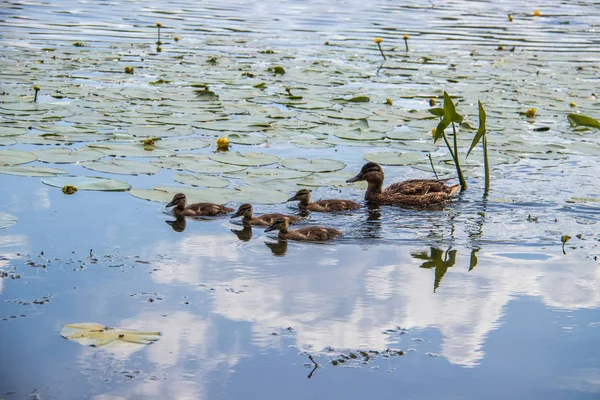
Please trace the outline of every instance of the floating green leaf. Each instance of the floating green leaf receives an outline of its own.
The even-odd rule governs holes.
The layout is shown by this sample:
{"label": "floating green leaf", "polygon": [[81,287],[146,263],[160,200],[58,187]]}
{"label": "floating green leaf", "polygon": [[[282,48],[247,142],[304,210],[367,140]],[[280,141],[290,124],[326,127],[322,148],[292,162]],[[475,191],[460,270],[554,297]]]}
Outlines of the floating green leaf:
{"label": "floating green leaf", "polygon": [[256,204],[276,204],[285,203],[289,197],[289,194],[278,190],[270,189],[265,187],[247,186],[237,187],[238,194],[235,195],[234,199],[240,202]]}
{"label": "floating green leaf", "polygon": [[55,168],[51,168],[36,166],[0,166],[0,173],[2,174],[22,176],[39,177],[43,177],[54,176],[62,174],[67,174],[68,172],[64,170]]}
{"label": "floating green leaf", "polygon": [[192,188],[181,186],[171,186],[165,185],[163,186],[158,186],[153,189],[133,189],[129,192],[134,196],[142,199],[164,203],[170,202],[176,193],[183,193],[186,195],[188,204],[200,202],[210,202],[220,204],[226,203],[237,194],[236,190],[223,188],[208,188],[206,189]]}
{"label": "floating green leaf", "polygon": [[195,186],[210,187],[223,188],[229,186],[229,181],[226,179],[221,177],[210,175],[198,175],[180,174],[176,174],[173,178],[175,181],[186,185]]}
{"label": "floating green leaf", "polygon": [[106,155],[99,151],[87,148],[79,148],[75,149],[65,148],[50,148],[52,149],[39,150],[35,152],[38,156],[38,160],[43,162],[59,164],[64,164],[96,160],[104,157]]}
{"label": "floating green leaf", "polygon": [[364,155],[365,160],[373,162],[384,165],[412,165],[426,162],[427,158],[425,154],[421,153],[407,152],[391,152],[388,151],[384,152],[369,153]]}
{"label": "floating green leaf", "polygon": [[109,327],[95,323],[74,323],[64,325],[61,331],[61,336],[66,339],[75,341],[80,344],[88,346],[100,347],[118,341],[146,345],[157,341],[162,334],[158,332],[137,331],[118,329]]}
{"label": "floating green leaf", "polygon": [[88,144],[89,147],[99,151],[107,155],[129,157],[160,157],[175,154],[171,150],[159,148],[158,146],[151,146],[140,144]]}
{"label": "floating green leaf", "polygon": [[209,156],[210,159],[221,163],[243,166],[259,166],[273,164],[278,162],[279,158],[272,155],[261,153],[249,152],[244,154],[237,152],[219,152],[221,153],[216,153]]}
{"label": "floating green leaf", "polygon": [[37,159],[37,155],[35,153],[17,150],[7,149],[9,150],[0,150],[0,165],[14,165],[25,164],[33,161]]}
{"label": "floating green leaf", "polygon": [[592,127],[600,129],[600,121],[593,118],[578,114],[570,113],[567,117],[570,124],[574,127],[579,126],[583,126]]}
{"label": "floating green leaf", "polygon": [[130,189],[131,187],[128,183],[101,177],[79,176],[70,175],[68,176],[59,176],[51,178],[42,179],[42,182],[47,185],[61,188],[65,186],[74,186],[79,190],[102,191],[125,191]]}
{"label": "floating green leaf", "polygon": [[346,164],[340,161],[330,159],[318,158],[314,159],[298,158],[291,158],[287,159],[283,159],[279,162],[284,167],[300,171],[309,172],[326,172],[337,171],[342,169],[346,167]]}
{"label": "floating green leaf", "polygon": [[133,175],[144,174],[151,175],[160,172],[161,168],[156,165],[148,163],[119,159],[110,159],[109,161],[103,162],[94,161],[82,163],[82,166],[88,169],[101,172],[116,174]]}

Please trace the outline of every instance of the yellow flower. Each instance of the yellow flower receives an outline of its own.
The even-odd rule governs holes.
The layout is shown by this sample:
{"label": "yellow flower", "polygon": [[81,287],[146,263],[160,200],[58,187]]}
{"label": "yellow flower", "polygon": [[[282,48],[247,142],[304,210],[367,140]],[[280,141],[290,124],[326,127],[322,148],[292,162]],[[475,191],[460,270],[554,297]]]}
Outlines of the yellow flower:
{"label": "yellow flower", "polygon": [[533,118],[536,114],[536,109],[534,108],[529,108],[526,113],[528,117]]}
{"label": "yellow flower", "polygon": [[509,14],[508,17],[508,21],[511,22],[513,21],[513,17],[512,14]]}
{"label": "yellow flower", "polygon": [[434,127],[431,132],[433,136],[434,138],[435,136],[437,131],[437,127]]}
{"label": "yellow flower", "polygon": [[408,40],[409,39],[409,35],[407,34],[406,34],[403,36],[404,40]]}
{"label": "yellow flower", "polygon": [[68,194],[69,195],[73,194],[78,190],[75,186],[69,185],[65,185],[64,187],[63,185],[62,191],[64,194]]}
{"label": "yellow flower", "polygon": [[533,15],[537,17],[537,16],[541,16],[541,15],[540,11],[536,9],[535,11],[534,9]]}
{"label": "yellow flower", "polygon": [[227,137],[222,137],[217,140],[217,149],[220,150],[227,150],[229,147],[230,143]]}
{"label": "yellow flower", "polygon": [[571,102],[570,105],[570,107],[576,107],[576,103],[575,102]]}
{"label": "yellow flower", "polygon": [[40,87],[38,85],[34,85],[33,88],[35,92],[36,90],[36,92],[40,90]]}
{"label": "yellow flower", "polygon": [[378,38],[380,37],[374,39],[375,44],[376,43],[380,43],[382,42],[382,38]]}
{"label": "yellow flower", "polygon": [[434,98],[430,98],[429,102],[430,106],[435,106],[437,104],[437,100]]}
{"label": "yellow flower", "polygon": [[386,103],[391,106],[393,103],[392,99],[390,98],[386,98]]}
{"label": "yellow flower", "polygon": [[160,22],[157,22],[156,25],[159,29],[162,25]]}

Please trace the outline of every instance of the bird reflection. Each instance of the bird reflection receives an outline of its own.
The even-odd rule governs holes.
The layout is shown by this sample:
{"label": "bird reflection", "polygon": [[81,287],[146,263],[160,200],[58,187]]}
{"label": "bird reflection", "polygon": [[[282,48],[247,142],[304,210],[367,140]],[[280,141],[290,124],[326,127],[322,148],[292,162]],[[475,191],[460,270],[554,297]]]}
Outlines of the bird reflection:
{"label": "bird reflection", "polygon": [[242,229],[238,230],[232,229],[230,229],[238,238],[241,241],[249,241],[252,237],[253,236],[252,227],[248,225],[244,225]]}
{"label": "bird reflection", "polygon": [[284,240],[280,240],[277,242],[265,242],[265,245],[271,249],[273,255],[278,256],[282,256],[286,254],[288,247],[288,242]]}
{"label": "bird reflection", "polygon": [[169,225],[170,225],[172,229],[176,232],[183,232],[186,228],[186,221],[185,217],[181,216],[176,216],[176,219],[172,221],[164,221]]}
{"label": "bird reflection", "polygon": [[450,248],[446,251],[432,247],[430,247],[429,253],[425,252],[415,253],[410,253],[413,258],[426,261],[419,267],[428,269],[435,268],[434,292],[439,288],[441,281],[447,270],[455,265],[456,261],[457,250],[450,250]]}

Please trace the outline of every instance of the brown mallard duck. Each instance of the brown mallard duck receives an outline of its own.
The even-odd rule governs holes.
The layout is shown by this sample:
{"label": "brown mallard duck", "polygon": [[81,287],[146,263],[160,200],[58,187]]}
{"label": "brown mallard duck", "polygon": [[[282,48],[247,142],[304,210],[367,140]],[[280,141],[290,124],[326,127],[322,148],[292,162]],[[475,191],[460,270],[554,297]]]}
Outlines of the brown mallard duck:
{"label": "brown mallard duck", "polygon": [[239,206],[237,212],[231,217],[234,218],[242,216],[242,223],[245,225],[251,225],[264,226],[271,225],[276,219],[281,218],[286,218],[291,224],[296,223],[303,218],[300,217],[278,213],[266,214],[254,217],[253,214],[253,209],[252,205],[248,203],[245,203]]}
{"label": "brown mallard duck", "polygon": [[333,239],[343,234],[338,229],[316,226],[310,226],[292,230],[288,230],[289,226],[289,221],[285,218],[278,218],[275,222],[268,227],[264,232],[279,230],[279,240],[282,241],[286,240],[303,241],[325,241]]}
{"label": "brown mallard duck", "polygon": [[380,165],[370,162],[363,166],[360,172],[354,177],[348,180],[348,183],[360,181],[368,181],[368,187],[365,196],[365,200],[369,202],[385,205],[424,206],[434,204],[439,204],[444,202],[452,196],[460,191],[460,185],[456,185],[450,186],[445,183],[450,179],[415,179],[402,182],[394,183],[382,190],[384,178],[384,172]]}
{"label": "brown mallard duck", "polygon": [[191,204],[186,206],[186,202],[187,202],[185,194],[181,193],[176,193],[171,202],[166,205],[166,207],[173,207],[174,205],[173,211],[176,216],[216,216],[222,214],[228,213],[234,210],[225,206],[211,203],[199,203]]}
{"label": "brown mallard duck", "polygon": [[333,199],[323,200],[318,200],[314,202],[310,202],[310,191],[306,189],[300,189],[294,196],[286,201],[291,201],[298,200],[299,204],[298,206],[300,210],[304,210],[320,212],[342,211],[355,209],[361,207],[361,205],[355,202],[348,200],[337,200]]}

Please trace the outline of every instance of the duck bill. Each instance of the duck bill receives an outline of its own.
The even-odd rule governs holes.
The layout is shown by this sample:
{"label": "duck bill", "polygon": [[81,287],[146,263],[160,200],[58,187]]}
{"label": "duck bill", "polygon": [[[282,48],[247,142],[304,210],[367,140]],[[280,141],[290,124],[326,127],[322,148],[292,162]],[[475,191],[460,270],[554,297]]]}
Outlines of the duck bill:
{"label": "duck bill", "polygon": [[275,229],[274,225],[271,225],[265,229],[265,232],[269,232],[275,230]]}
{"label": "duck bill", "polygon": [[293,201],[297,200],[297,196],[295,194],[294,196],[288,199],[287,202],[292,201]]}
{"label": "duck bill", "polygon": [[172,201],[168,203],[165,207],[167,208],[171,207],[175,205],[175,200],[172,200]]}
{"label": "duck bill", "polygon": [[355,176],[354,177],[347,180],[346,183],[351,183],[359,181],[363,180],[362,179],[361,174],[359,174]]}
{"label": "duck bill", "polygon": [[237,212],[230,217],[232,218],[236,218],[240,216],[239,210],[238,212]]}

